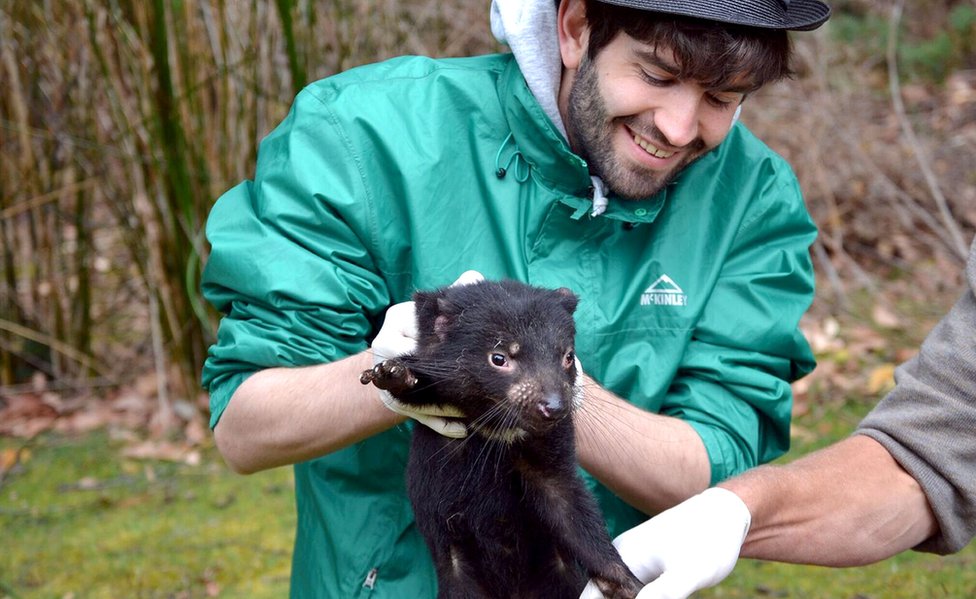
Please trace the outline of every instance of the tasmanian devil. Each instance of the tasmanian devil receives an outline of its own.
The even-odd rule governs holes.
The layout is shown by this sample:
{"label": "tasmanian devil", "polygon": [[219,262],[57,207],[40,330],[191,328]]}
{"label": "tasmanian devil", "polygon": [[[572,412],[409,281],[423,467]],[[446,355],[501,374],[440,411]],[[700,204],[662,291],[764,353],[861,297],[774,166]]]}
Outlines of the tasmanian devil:
{"label": "tasmanian devil", "polygon": [[596,504],[577,471],[573,416],[577,371],[574,350],[576,296],[567,289],[547,290],[512,281],[482,282],[414,294],[419,337],[416,352],[383,362],[363,373],[360,380],[386,390],[404,404],[450,406],[462,413],[469,436],[452,440],[418,424],[414,429],[407,472],[407,488],[418,526],[432,554],[438,578],[439,599],[477,598],[576,599],[590,577],[608,599],[633,598],[641,586],[614,549]]}

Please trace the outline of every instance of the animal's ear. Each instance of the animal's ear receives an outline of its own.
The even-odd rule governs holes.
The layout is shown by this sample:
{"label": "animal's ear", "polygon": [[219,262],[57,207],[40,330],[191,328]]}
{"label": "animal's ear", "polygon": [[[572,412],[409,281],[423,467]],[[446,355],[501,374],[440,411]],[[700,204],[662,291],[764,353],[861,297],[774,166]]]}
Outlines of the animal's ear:
{"label": "animal's ear", "polygon": [[559,297],[560,304],[571,314],[573,314],[578,304],[578,297],[568,288],[563,287],[555,290]]}
{"label": "animal's ear", "polygon": [[444,297],[440,297],[437,301],[437,314],[434,320],[433,329],[438,338],[444,342],[448,332],[454,325],[458,316],[461,311],[457,305]]}
{"label": "animal's ear", "polygon": [[440,291],[416,291],[413,296],[413,300],[415,304],[415,310],[419,336],[422,338],[434,331],[436,319],[438,315],[438,301],[444,294]]}
{"label": "animal's ear", "polygon": [[444,290],[418,291],[413,296],[419,333],[421,337],[433,334],[440,342],[444,340],[448,331],[453,324],[459,311],[457,307],[447,299]]}

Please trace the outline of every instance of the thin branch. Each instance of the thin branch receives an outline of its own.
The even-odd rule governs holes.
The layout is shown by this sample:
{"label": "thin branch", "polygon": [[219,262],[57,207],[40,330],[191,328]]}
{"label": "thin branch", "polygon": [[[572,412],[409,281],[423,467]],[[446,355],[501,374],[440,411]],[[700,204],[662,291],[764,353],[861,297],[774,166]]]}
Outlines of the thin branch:
{"label": "thin branch", "polygon": [[844,290],[843,282],[823,246],[823,240],[818,238],[810,249],[822,272],[824,272],[832,290],[836,301],[842,308],[846,309],[848,302],[846,294]]}
{"label": "thin branch", "polygon": [[4,220],[38,207],[50,202],[55,201],[65,194],[76,193],[90,188],[100,181],[100,177],[95,176],[78,182],[72,183],[47,193],[27,199],[23,201],[0,210],[0,220]]}
{"label": "thin branch", "polygon": [[890,91],[894,108],[904,134],[920,168],[934,200],[937,205],[945,228],[951,239],[944,241],[957,255],[960,260],[964,260],[968,254],[968,247],[958,225],[954,219],[928,160],[923,154],[921,145],[907,117],[902,99],[897,62],[897,36],[905,0],[897,0],[894,4],[889,22],[889,32],[886,58],[888,70]]}
{"label": "thin branch", "polygon": [[45,333],[37,331],[8,320],[0,319],[0,329],[29,340],[42,344],[63,355],[96,372],[101,376],[107,378],[112,378],[109,371],[89,356],[64,342]]}

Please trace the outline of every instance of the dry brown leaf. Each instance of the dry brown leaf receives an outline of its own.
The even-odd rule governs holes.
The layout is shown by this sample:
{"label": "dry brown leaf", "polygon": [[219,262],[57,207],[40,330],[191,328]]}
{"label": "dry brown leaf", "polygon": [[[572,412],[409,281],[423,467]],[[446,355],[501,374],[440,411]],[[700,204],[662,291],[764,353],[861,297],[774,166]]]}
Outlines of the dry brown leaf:
{"label": "dry brown leaf", "polygon": [[0,453],[0,472],[6,472],[18,464],[22,464],[29,460],[31,456],[31,451],[26,448],[19,449],[17,448],[4,448]]}
{"label": "dry brown leaf", "polygon": [[918,352],[918,347],[903,347],[896,349],[895,354],[896,362],[900,364],[905,362],[915,356]]}
{"label": "dry brown leaf", "polygon": [[885,363],[873,369],[869,376],[867,384],[867,392],[871,395],[875,395],[879,394],[883,391],[887,391],[894,387],[894,378],[895,364],[889,363]]}
{"label": "dry brown leaf", "polygon": [[4,402],[0,408],[0,434],[23,438],[30,438],[52,427],[59,417],[59,412],[43,397],[43,393],[25,393],[25,394],[4,395]]}
{"label": "dry brown leaf", "polygon": [[185,463],[189,465],[198,465],[203,461],[200,452],[183,445],[167,441],[145,441],[125,448],[122,452],[123,457],[135,459],[141,459],[156,460]]}
{"label": "dry brown leaf", "polygon": [[143,398],[156,397],[158,390],[158,379],[155,371],[150,370],[137,377],[133,385],[133,390],[136,395]]}
{"label": "dry brown leaf", "polygon": [[194,418],[189,420],[184,427],[184,437],[187,443],[191,445],[199,445],[205,441],[209,436],[209,430],[204,424],[201,418]]}
{"label": "dry brown leaf", "polygon": [[82,478],[78,480],[74,487],[80,490],[93,490],[98,489],[100,484],[98,480],[94,477],[87,476]]}
{"label": "dry brown leaf", "polygon": [[86,433],[101,428],[106,425],[115,421],[116,417],[111,410],[101,405],[92,405],[86,409],[75,413],[63,419],[58,423],[57,430],[69,433]]}
{"label": "dry brown leaf", "polygon": [[888,348],[889,342],[884,335],[869,327],[861,325],[857,325],[850,329],[848,347],[852,356],[856,358],[864,358],[867,354]]}
{"label": "dry brown leaf", "polygon": [[818,435],[809,429],[795,424],[791,424],[790,433],[791,438],[803,441],[809,442],[817,439]]}
{"label": "dry brown leaf", "polygon": [[872,310],[872,320],[879,326],[889,329],[897,329],[902,327],[901,319],[889,308],[880,303],[876,303]]}
{"label": "dry brown leaf", "polygon": [[828,317],[820,321],[805,318],[801,325],[801,330],[808,341],[814,353],[820,355],[832,353],[842,350],[844,347],[844,340],[838,336],[840,330],[839,323],[832,317]]}
{"label": "dry brown leaf", "polygon": [[30,393],[25,394],[7,395],[4,398],[5,407],[0,410],[0,414],[3,418],[3,422],[9,419],[23,418],[27,418],[39,416],[53,416],[57,415],[56,410],[50,405],[44,401],[40,394]]}
{"label": "dry brown leaf", "polygon": [[178,462],[182,460],[185,453],[184,449],[172,443],[163,441],[145,441],[127,447],[121,452],[124,457],[136,459],[149,459]]}

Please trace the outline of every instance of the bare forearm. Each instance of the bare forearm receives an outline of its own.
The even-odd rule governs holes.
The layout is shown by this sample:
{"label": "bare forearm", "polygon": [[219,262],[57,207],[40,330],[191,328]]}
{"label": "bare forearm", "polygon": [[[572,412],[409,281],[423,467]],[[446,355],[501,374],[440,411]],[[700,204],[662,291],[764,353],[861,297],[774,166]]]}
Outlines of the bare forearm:
{"label": "bare forearm", "polygon": [[752,512],[752,525],[741,553],[743,557],[832,566],[852,566],[875,562],[910,548],[934,534],[937,525],[923,492],[915,480],[903,470],[884,448],[871,438],[857,435],[788,465],[760,467],[721,484],[741,497]]}
{"label": "bare forearm", "polygon": [[235,471],[247,473],[298,462],[324,455],[389,428],[404,419],[383,406],[374,388],[361,385],[359,381],[360,372],[372,366],[371,356],[364,352],[338,362],[299,368],[274,368],[255,373],[236,390],[214,431],[217,446],[228,463]]}
{"label": "bare forearm", "polygon": [[578,455],[584,468],[628,503],[648,514],[653,514],[672,506],[706,488],[710,479],[710,466],[706,450],[699,436],[691,426],[678,419],[647,412],[615,396],[587,378],[583,408],[577,420]]}

